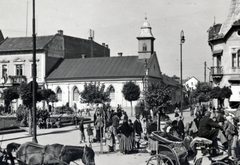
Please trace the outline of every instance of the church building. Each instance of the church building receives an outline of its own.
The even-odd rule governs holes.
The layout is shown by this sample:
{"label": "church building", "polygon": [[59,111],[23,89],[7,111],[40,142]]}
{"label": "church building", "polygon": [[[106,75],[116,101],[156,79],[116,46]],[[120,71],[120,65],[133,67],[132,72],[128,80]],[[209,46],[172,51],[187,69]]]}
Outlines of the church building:
{"label": "church building", "polygon": [[[114,57],[81,58],[69,59],[65,59],[47,76],[46,80],[46,84],[47,88],[51,89],[56,92],[56,93],[60,101],[56,103],[56,106],[60,106],[69,101],[69,105],[77,104],[77,107],[83,107],[79,101],[80,100],[79,91],[83,90],[84,84],[91,82],[97,82],[101,84],[104,83],[106,87],[110,87],[111,94],[110,95],[111,100],[110,105],[115,108],[119,103],[123,108],[130,107],[130,102],[126,101],[121,91],[122,91],[123,85],[127,82],[132,81],[139,85],[141,91],[143,91],[145,83],[157,82],[162,81],[162,75],[158,61],[157,55],[154,50],[154,41],[155,39],[152,33],[151,27],[149,23],[145,20],[141,28],[139,36],[137,37],[138,45],[138,55],[134,56],[124,56],[120,53]],[[133,106],[136,105],[137,101],[133,102]]]}

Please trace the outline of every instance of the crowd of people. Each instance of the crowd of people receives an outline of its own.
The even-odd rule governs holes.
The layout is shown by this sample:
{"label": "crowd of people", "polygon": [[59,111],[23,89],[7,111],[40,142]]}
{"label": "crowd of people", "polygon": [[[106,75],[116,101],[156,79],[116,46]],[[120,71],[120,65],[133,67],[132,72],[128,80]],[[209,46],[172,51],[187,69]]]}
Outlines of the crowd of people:
{"label": "crowd of people", "polygon": [[207,139],[212,140],[212,145],[214,148],[214,155],[218,156],[219,155],[225,155],[229,156],[229,158],[234,160],[238,159],[239,155],[239,151],[238,150],[239,146],[238,141],[238,137],[239,127],[238,129],[239,118],[232,113],[228,113],[230,112],[224,110],[224,108],[220,108],[216,109],[215,107],[210,106],[207,108],[203,106],[196,105],[190,108],[190,115],[193,116],[193,120],[189,125],[187,130],[186,130],[189,135],[193,137],[202,137]]}
{"label": "crowd of people", "polygon": [[[93,123],[86,124],[88,125],[85,128],[82,119],[79,123],[80,139],[80,143],[85,143],[87,138],[88,143],[94,143],[105,142],[108,147],[108,151],[111,152],[116,151],[117,146],[122,154],[128,154],[132,152],[141,148],[141,144],[142,140],[147,141],[148,137],[152,132],[157,130],[157,124],[156,120],[152,120],[152,118],[148,116],[147,118],[143,117],[140,113],[135,115],[133,121],[128,116],[126,112],[122,109],[119,104],[116,110],[109,108],[105,109],[101,107],[97,107],[94,111],[93,119]],[[84,135],[86,130],[87,136]]]}
{"label": "crowd of people", "polygon": [[[238,125],[239,119],[232,114],[219,108],[217,110],[213,107],[207,107],[194,105],[190,107],[190,114],[193,120],[189,123],[184,123],[184,117],[180,113],[179,109],[176,106],[174,117],[172,120],[168,117],[165,126],[162,130],[163,131],[182,140],[191,137],[191,138],[200,137],[212,140],[212,144],[215,149],[215,155],[226,154],[231,158],[235,159],[239,156],[238,145]],[[150,115],[144,117],[140,114],[136,114],[134,121],[130,119],[125,111],[119,106],[116,110],[108,109],[104,111],[103,108],[96,108],[94,115],[94,124],[87,124],[86,130],[89,143],[100,142],[103,138],[107,145],[109,152],[116,151],[117,143],[121,153],[126,154],[130,153],[135,150],[139,149],[142,141],[147,141],[149,150],[151,150],[151,155],[157,154],[157,142],[152,138],[152,132],[157,130],[157,120]],[[87,138],[85,136],[83,122],[79,122],[80,138],[80,143],[85,142]]]}

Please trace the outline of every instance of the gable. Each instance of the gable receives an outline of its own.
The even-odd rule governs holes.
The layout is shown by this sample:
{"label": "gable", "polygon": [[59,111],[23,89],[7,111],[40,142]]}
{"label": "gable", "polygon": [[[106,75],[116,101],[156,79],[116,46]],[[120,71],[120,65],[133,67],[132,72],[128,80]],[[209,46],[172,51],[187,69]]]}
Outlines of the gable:
{"label": "gable", "polygon": [[20,58],[17,58],[12,61],[14,62],[24,62],[26,61]]}
{"label": "gable", "polygon": [[149,72],[149,76],[159,78],[161,78],[161,72],[158,60],[156,54],[157,53],[153,53],[150,58],[148,64]]}

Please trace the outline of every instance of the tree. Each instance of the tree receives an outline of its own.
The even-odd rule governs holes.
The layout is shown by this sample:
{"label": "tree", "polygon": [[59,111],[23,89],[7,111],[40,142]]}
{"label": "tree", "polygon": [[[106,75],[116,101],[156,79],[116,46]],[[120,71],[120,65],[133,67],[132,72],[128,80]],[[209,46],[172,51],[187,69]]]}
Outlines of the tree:
{"label": "tree", "polygon": [[203,82],[199,82],[196,86],[196,88],[193,92],[193,97],[195,97],[197,101],[197,102],[201,104],[201,102],[206,102],[210,100],[210,96],[212,88],[209,84],[210,83]]}
{"label": "tree", "polygon": [[56,94],[53,94],[49,96],[49,102],[53,103],[52,104],[52,108],[54,111],[54,103],[59,101],[58,100],[58,99]]}
{"label": "tree", "polygon": [[159,114],[158,121],[158,131],[160,128],[160,117],[161,115],[165,115],[164,108],[165,108],[171,104],[171,101],[172,91],[169,86],[164,83],[160,82],[158,83],[151,83],[148,87],[146,91],[144,91],[144,95],[146,103],[149,108],[153,110],[154,114],[154,115]]}
{"label": "tree", "polygon": [[43,89],[40,91],[43,101],[44,99],[47,103],[47,108],[49,113],[49,107],[50,97],[51,95],[55,95],[55,92],[50,89]]}
{"label": "tree", "polygon": [[[33,106],[32,99],[33,99],[32,92],[31,85],[25,83],[21,83],[18,89],[18,92],[23,102],[23,106],[24,104],[29,110],[29,122],[28,120],[29,126],[29,134],[32,135],[33,122],[32,118],[33,120],[32,104]],[[41,93],[38,90],[36,93],[36,101],[41,101],[42,99]]]}
{"label": "tree", "polygon": [[9,107],[9,106],[14,99],[18,99],[19,98],[19,94],[17,93],[17,89],[14,87],[10,87],[6,89],[3,91],[3,96],[5,104],[5,113],[11,113],[8,111]]}
{"label": "tree", "polygon": [[225,98],[229,99],[232,94],[232,92],[230,88],[225,86],[222,88],[221,89],[218,85],[217,87],[214,87],[211,92],[211,99],[217,99],[218,101],[218,105],[221,107],[225,106],[224,105],[224,100]]}
{"label": "tree", "polygon": [[103,84],[98,83],[94,82],[90,82],[90,83],[87,84],[87,83],[84,84],[84,88],[82,92],[80,92],[81,100],[82,103],[87,103],[93,105],[91,104],[102,103],[109,102],[110,100],[110,93],[107,89],[107,91],[105,91],[105,85]]}
{"label": "tree", "polygon": [[133,116],[132,107],[132,101],[135,101],[139,99],[140,95],[140,90],[139,85],[135,84],[135,83],[131,81],[126,83],[125,83],[123,87],[122,92],[124,96],[125,100],[129,101],[131,104],[131,116]]}

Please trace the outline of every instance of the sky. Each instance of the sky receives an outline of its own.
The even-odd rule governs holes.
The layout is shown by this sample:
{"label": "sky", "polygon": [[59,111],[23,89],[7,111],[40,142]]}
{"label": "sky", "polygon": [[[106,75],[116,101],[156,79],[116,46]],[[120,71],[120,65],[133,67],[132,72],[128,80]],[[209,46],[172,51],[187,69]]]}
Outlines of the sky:
{"label": "sky", "polygon": [[[208,44],[208,30],[214,23],[224,23],[227,17],[231,1],[229,0],[35,0],[36,32],[37,36],[52,35],[56,34],[58,30],[63,30],[64,35],[87,39],[90,35],[90,29],[94,30],[94,41],[100,44],[104,43],[109,45],[110,51],[110,56],[117,56],[118,52],[122,52],[123,56],[138,55],[138,42],[136,37],[139,35],[141,27],[146,17],[152,28],[152,32],[155,39],[154,44],[154,48],[157,54],[160,67],[162,73],[171,76],[175,75],[180,77],[180,31],[184,30],[185,42],[182,46],[182,72],[183,80],[193,76],[201,81],[205,81],[204,70],[204,62],[206,61],[207,67],[211,67],[212,63],[212,56],[210,48]],[[0,0],[0,29],[5,37],[19,37],[32,36],[32,0]],[[206,81],[209,81],[209,70],[207,69]]]}

